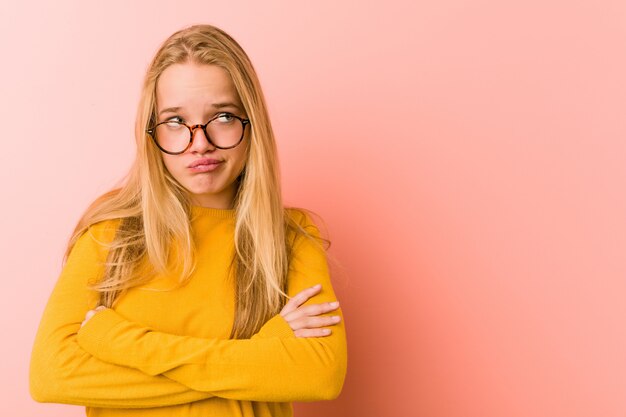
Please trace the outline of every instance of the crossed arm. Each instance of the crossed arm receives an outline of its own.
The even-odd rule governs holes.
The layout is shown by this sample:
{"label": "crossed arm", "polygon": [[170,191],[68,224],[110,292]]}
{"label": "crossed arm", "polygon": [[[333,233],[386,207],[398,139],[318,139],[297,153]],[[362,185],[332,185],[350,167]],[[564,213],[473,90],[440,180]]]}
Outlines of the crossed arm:
{"label": "crossed arm", "polygon": [[[86,234],[78,242],[69,258],[47,306],[34,347],[31,365],[31,393],[37,401],[70,403],[96,407],[138,408],[181,404],[217,396],[229,399],[263,401],[302,401],[334,398],[340,392],[345,375],[347,358],[345,332],[342,322],[334,326],[332,335],[325,337],[297,338],[286,316],[277,315],[267,322],[250,340],[204,339],[158,332],[127,320],[111,309],[99,312],[81,328],[85,313],[95,305],[94,294],[86,290],[87,280],[100,272],[94,265],[99,265],[105,255],[90,235]],[[290,275],[289,295],[293,295],[317,282],[321,283],[325,291],[309,299],[305,304],[320,303],[335,300],[330,282],[323,252],[304,240],[294,252],[293,269]]]}
{"label": "crossed arm", "polygon": [[83,235],[75,245],[53,290],[43,315],[31,354],[30,373],[30,395],[37,401],[83,405],[89,407],[124,408],[142,408],[181,404],[213,397],[211,393],[196,391],[164,376],[153,376],[145,374],[138,370],[105,362],[93,356],[78,345],[77,334],[85,314],[97,301],[97,295],[88,289],[88,282],[102,274],[102,265],[107,253],[97,241],[110,241],[114,228],[110,225],[101,224]]}
{"label": "crossed arm", "polygon": [[309,401],[335,398],[341,389],[344,371],[337,368],[340,360],[336,343],[332,337],[316,338],[296,338],[282,317],[277,315],[265,324],[261,330],[250,339],[244,340],[208,339],[174,335],[155,331],[126,320],[111,309],[97,313],[78,334],[78,342],[86,351],[106,362],[137,369],[146,374],[156,376],[163,375],[196,391],[207,392],[223,398],[254,401]]}

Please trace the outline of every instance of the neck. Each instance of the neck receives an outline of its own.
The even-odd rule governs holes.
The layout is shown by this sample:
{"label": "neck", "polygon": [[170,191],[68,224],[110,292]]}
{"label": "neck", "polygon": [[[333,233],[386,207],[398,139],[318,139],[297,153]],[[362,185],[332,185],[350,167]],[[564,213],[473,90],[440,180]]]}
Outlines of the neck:
{"label": "neck", "polygon": [[225,190],[219,194],[190,194],[190,203],[195,206],[206,208],[225,209],[230,209],[234,208],[234,202],[236,190],[233,186],[232,188]]}

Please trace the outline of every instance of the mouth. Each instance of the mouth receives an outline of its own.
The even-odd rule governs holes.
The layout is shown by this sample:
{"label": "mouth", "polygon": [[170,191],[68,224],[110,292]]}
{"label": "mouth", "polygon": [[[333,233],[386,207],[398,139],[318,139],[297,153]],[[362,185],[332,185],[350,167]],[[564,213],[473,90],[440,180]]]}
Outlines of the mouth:
{"label": "mouth", "polygon": [[191,171],[196,172],[208,172],[212,171],[220,166],[224,161],[215,159],[201,158],[203,159],[197,159],[187,166]]}

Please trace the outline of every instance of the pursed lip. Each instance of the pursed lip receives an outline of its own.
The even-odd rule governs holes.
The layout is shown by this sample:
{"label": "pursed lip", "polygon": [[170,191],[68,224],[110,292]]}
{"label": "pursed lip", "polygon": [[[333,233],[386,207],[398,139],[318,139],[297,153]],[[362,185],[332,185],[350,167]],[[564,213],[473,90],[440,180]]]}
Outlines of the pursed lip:
{"label": "pursed lip", "polygon": [[194,161],[190,164],[189,163],[188,168],[195,168],[202,165],[211,165],[218,164],[224,161],[221,160],[205,158],[201,158]]}

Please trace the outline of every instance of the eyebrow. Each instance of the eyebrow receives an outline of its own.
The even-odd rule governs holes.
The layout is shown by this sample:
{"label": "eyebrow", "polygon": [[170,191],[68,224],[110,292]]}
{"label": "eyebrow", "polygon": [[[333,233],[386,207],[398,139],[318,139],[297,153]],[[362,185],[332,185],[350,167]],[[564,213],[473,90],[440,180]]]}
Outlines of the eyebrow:
{"label": "eyebrow", "polygon": [[[216,109],[228,108],[229,107],[234,108],[241,111],[241,109],[237,104],[230,102],[225,102],[223,103],[214,103],[213,102],[212,107]],[[179,106],[174,106],[176,107],[170,107],[163,109],[159,112],[159,116],[165,113],[172,113],[177,112],[183,108]]]}

